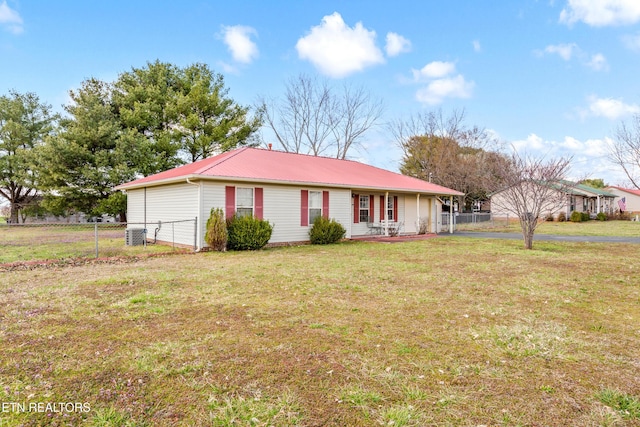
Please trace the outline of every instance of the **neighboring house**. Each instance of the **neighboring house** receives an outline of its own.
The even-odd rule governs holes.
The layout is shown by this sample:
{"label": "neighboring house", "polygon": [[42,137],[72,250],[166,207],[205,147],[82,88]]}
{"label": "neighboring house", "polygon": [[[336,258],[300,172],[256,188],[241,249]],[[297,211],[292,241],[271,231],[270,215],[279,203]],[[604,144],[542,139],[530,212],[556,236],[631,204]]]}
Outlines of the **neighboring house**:
{"label": "neighboring house", "polygon": [[615,209],[620,211],[627,212],[631,214],[640,214],[640,190],[634,189],[630,189],[614,186],[610,186],[605,189],[611,193],[616,195]]}
{"label": "neighboring house", "polygon": [[[561,181],[552,183],[539,183],[536,185],[544,185],[556,189],[556,193],[549,202],[549,206],[543,209],[542,214],[546,216],[550,215],[556,218],[563,211],[568,219],[572,212],[589,212],[593,217],[600,212],[610,214],[614,213],[616,209],[615,199],[616,195],[604,189],[598,189],[583,184],[579,184],[568,181]],[[502,217],[513,216],[510,205],[504,200],[502,192],[496,192],[491,197],[492,213],[494,217]]]}
{"label": "neighboring house", "polygon": [[[442,196],[451,198],[463,193],[421,180],[353,161],[245,147],[121,185],[116,188],[128,194],[128,222],[151,224],[160,221],[172,221],[197,218],[196,245],[198,249],[204,247],[205,225],[212,208],[223,208],[227,217],[237,214],[250,214],[269,221],[274,227],[270,244],[309,241],[309,231],[315,217],[322,216],[335,219],[345,227],[347,238],[388,231],[385,221],[401,228],[402,233],[417,233],[420,221],[428,223],[428,232],[440,232],[441,225]],[[194,237],[178,244],[193,245]],[[172,241],[160,235],[159,240]]]}

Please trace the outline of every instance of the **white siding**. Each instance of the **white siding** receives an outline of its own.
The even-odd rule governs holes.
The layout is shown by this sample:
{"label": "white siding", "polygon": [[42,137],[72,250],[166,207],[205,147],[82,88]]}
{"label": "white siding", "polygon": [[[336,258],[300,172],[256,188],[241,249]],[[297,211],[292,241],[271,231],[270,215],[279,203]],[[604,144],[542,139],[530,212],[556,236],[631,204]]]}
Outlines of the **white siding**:
{"label": "white siding", "polygon": [[134,223],[136,222],[141,223],[144,221],[144,189],[138,189],[127,191],[127,221]]}
{"label": "white siding", "polygon": [[236,187],[259,187],[263,189],[263,218],[273,224],[273,233],[270,243],[300,242],[309,240],[309,231],[312,226],[301,226],[301,190],[318,191],[329,191],[329,216],[342,224],[348,232],[346,237],[350,237],[350,214],[349,207],[351,196],[349,190],[339,189],[289,186],[282,185],[243,183],[220,183],[206,182],[204,185],[203,202],[204,220],[201,222],[206,223],[211,208],[218,207],[225,210],[225,187],[228,185]]}
{"label": "white siding", "polygon": [[626,206],[626,211],[634,214],[640,212],[640,197],[632,193],[626,192],[614,187],[607,187],[606,191],[613,194],[617,196],[612,206],[614,211],[619,209],[618,201],[624,197]]}
{"label": "white siding", "polygon": [[[146,206],[146,220],[149,239],[153,239],[159,222],[190,220],[198,217],[198,231],[194,230],[192,222],[180,227],[160,224],[157,236],[158,240],[192,246],[196,237],[199,248],[205,246],[204,239],[207,221],[212,208],[220,208],[225,211],[225,186],[263,188],[263,218],[274,226],[272,237],[269,243],[301,242],[308,241],[311,225],[301,226],[301,190],[329,192],[329,217],[341,223],[347,231],[346,237],[365,235],[371,232],[366,223],[354,224],[353,219],[353,204],[352,191],[347,189],[339,189],[239,182],[224,182],[198,181],[196,185],[185,183],[146,188],[146,197],[144,188],[128,191],[128,220],[133,223],[144,223]],[[389,197],[398,196],[398,221],[403,223],[402,232],[416,233],[416,196],[389,193]],[[440,204],[435,197],[422,195],[420,199],[420,217],[430,219],[431,225],[429,231],[440,231]],[[377,192],[360,192],[364,195],[374,195],[374,206],[373,217],[375,222],[380,222],[380,198],[385,193]],[[135,228],[145,225],[130,225]]]}
{"label": "white siding", "polygon": [[[385,193],[373,192],[361,192],[360,195],[371,197],[373,194],[374,202],[374,211],[370,215],[372,218],[374,223],[378,223],[384,219],[384,215],[382,215],[382,219],[380,213],[381,197],[385,197]],[[352,235],[356,236],[370,234],[371,230],[366,223],[354,223],[353,213],[354,211],[354,206],[353,206],[355,199],[352,198],[351,202],[350,219],[352,226]],[[397,221],[404,224],[401,232],[405,231],[406,226],[405,211],[406,213],[405,202],[405,196],[392,193],[389,193],[389,199],[397,195],[398,201],[398,208],[397,206],[398,216]]]}
{"label": "white siding", "polygon": [[[198,203],[198,187],[187,183],[146,188],[146,194],[144,189],[138,189],[127,191],[127,198],[128,210],[127,214],[128,228],[147,228],[147,238],[152,241],[155,237],[160,241],[192,246],[194,242],[194,229]],[[183,221],[188,221],[174,224],[170,224],[171,221]]]}
{"label": "white siding", "polygon": [[430,212],[430,199],[433,206],[435,198],[436,197],[432,196],[421,195],[419,200],[420,206],[418,219],[417,198],[415,195],[406,195],[404,204],[405,210],[403,233],[417,233],[419,230],[419,220],[431,222],[428,227],[428,232],[432,232],[436,229],[435,216],[435,211]]}

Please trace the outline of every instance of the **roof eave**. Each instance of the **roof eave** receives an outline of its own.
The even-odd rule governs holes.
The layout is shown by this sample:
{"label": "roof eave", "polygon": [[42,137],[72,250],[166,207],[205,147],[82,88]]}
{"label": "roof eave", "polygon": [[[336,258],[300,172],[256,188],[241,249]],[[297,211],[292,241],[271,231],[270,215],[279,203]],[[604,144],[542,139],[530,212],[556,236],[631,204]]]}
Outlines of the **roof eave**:
{"label": "roof eave", "polygon": [[340,183],[319,182],[292,181],[244,177],[224,176],[206,176],[198,174],[191,174],[182,176],[147,182],[124,184],[115,187],[115,189],[124,191],[164,185],[175,184],[190,181],[213,181],[217,182],[224,181],[260,183],[282,185],[333,188],[354,189],[372,191],[386,191],[418,194],[426,194],[444,196],[460,196],[464,194],[453,190],[449,192],[443,191],[435,191],[414,189],[397,187],[377,187],[358,185],[352,185]]}

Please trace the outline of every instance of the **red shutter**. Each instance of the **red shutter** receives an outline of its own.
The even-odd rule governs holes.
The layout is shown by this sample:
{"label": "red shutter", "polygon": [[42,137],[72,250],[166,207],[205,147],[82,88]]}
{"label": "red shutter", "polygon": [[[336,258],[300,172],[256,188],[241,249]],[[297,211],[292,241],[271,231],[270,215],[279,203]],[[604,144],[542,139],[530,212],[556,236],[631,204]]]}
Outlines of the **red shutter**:
{"label": "red shutter", "polygon": [[380,197],[380,221],[383,221],[385,218],[385,196],[383,195],[381,196]]}
{"label": "red shutter", "polygon": [[398,198],[397,196],[393,196],[393,221],[398,221]]}
{"label": "red shutter", "polygon": [[235,213],[235,186],[225,186],[225,217],[228,219],[232,217]]}
{"label": "red shutter", "polygon": [[256,187],[254,190],[254,197],[255,213],[255,217],[261,220],[263,219],[263,188]]}
{"label": "red shutter", "polygon": [[300,205],[301,218],[300,222],[301,226],[307,226],[309,225],[308,220],[309,217],[308,212],[308,190],[301,190],[301,207]]}
{"label": "red shutter", "polygon": [[330,218],[329,217],[329,191],[323,191],[323,199],[322,216],[326,219]]}
{"label": "red shutter", "polygon": [[357,224],[358,222],[359,224],[359,195],[355,194],[353,199],[354,201],[354,210],[353,214],[354,214],[353,222]]}
{"label": "red shutter", "polygon": [[369,202],[370,202],[369,211],[369,221],[367,222],[373,222],[374,220],[374,204],[375,202],[374,195],[372,195],[368,196],[370,197]]}

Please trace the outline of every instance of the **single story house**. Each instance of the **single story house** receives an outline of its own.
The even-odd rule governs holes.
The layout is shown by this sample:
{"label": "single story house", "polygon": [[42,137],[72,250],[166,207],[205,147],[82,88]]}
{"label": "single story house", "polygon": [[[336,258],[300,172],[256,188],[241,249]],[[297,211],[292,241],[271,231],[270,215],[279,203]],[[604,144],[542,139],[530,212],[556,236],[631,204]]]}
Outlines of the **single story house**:
{"label": "single story house", "polygon": [[[616,208],[615,203],[615,194],[604,189],[600,189],[581,184],[568,181],[559,181],[557,182],[541,182],[536,185],[544,185],[556,190],[556,193],[549,202],[547,206],[543,208],[542,214],[546,216],[553,216],[555,219],[563,211],[568,219],[573,211],[588,212],[594,216],[600,213],[613,214]],[[504,198],[502,192],[497,192],[491,195],[491,201],[492,213],[494,217],[502,217],[513,216],[512,208]]]}
{"label": "single story house", "polygon": [[633,215],[640,214],[640,190],[635,189],[631,189],[615,186],[610,186],[605,189],[616,196],[616,201],[615,208],[620,211],[629,213]]}
{"label": "single story house", "polygon": [[[244,147],[121,185],[115,188],[127,192],[127,218],[130,223],[148,224],[197,218],[195,235],[187,236],[177,243],[203,248],[206,222],[212,208],[223,208],[227,217],[237,214],[250,214],[269,221],[274,227],[270,244],[304,242],[309,240],[309,231],[315,217],[320,215],[334,219],[344,226],[347,238],[388,231],[390,226],[400,227],[402,233],[418,233],[420,223],[427,224],[428,232],[440,232],[441,225],[442,198],[458,196],[460,192],[418,179],[354,161],[284,152],[274,150]],[[171,242],[171,236],[162,236],[170,230],[163,226],[156,238]]]}

